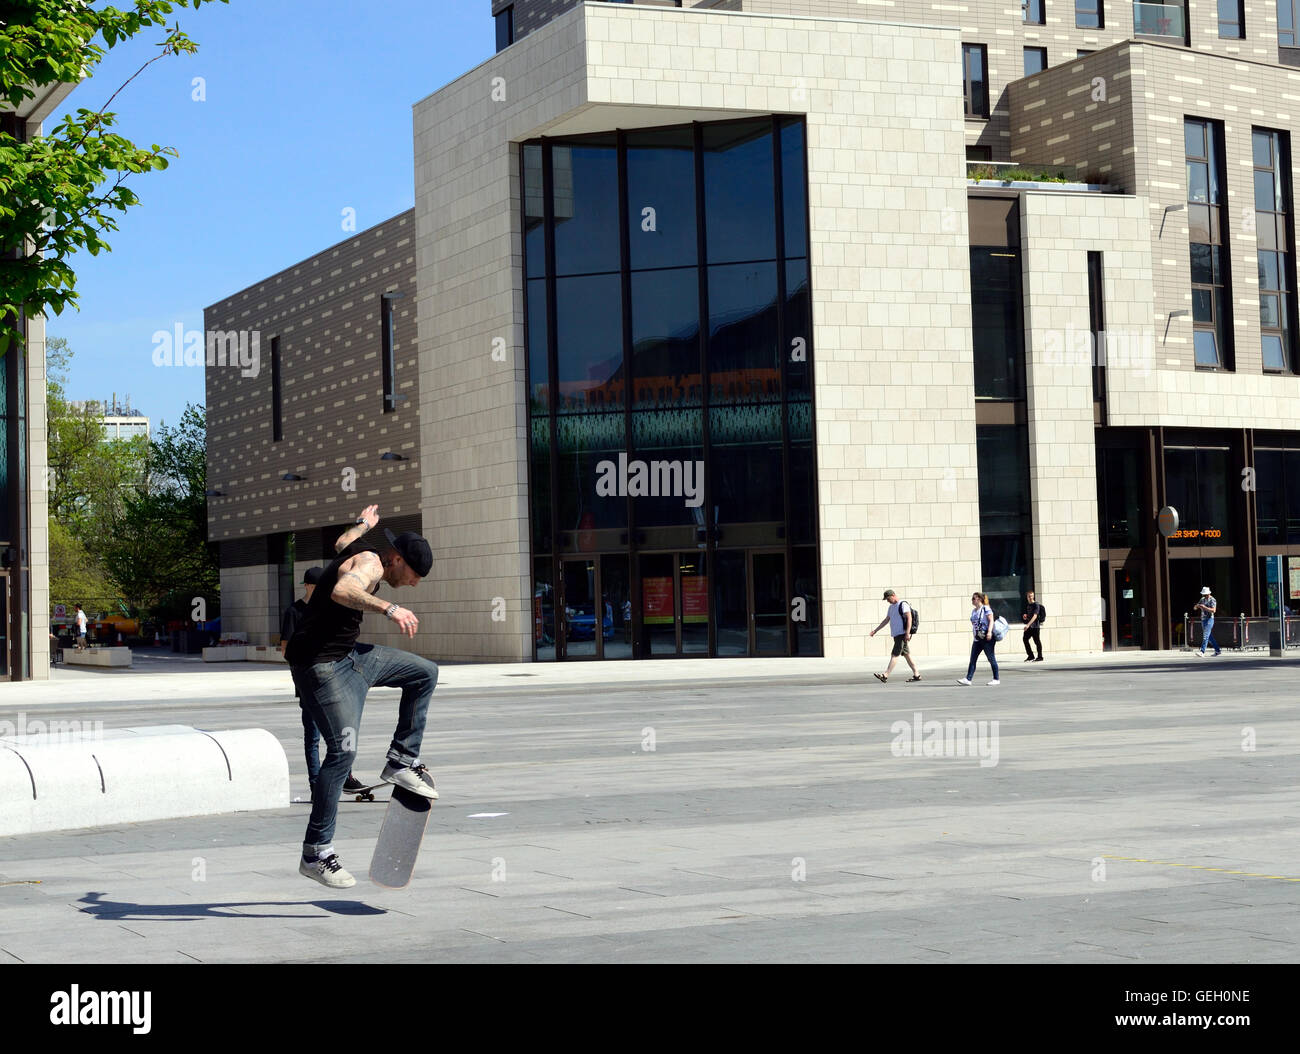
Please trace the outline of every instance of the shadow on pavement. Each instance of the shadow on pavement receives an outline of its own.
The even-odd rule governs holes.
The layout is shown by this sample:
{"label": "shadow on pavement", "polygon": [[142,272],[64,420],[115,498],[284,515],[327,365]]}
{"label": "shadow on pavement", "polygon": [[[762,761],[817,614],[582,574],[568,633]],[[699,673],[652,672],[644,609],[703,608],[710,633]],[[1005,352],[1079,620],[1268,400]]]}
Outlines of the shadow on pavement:
{"label": "shadow on pavement", "polygon": [[[142,904],[104,900],[104,893],[92,892],[80,899],[85,906],[79,910],[93,916],[112,921],[142,921],[149,920],[172,921],[192,921],[207,918],[244,918],[253,919],[286,918],[298,919],[327,917],[327,915],[369,916],[387,914],[386,910],[355,901],[341,900],[327,900],[292,902],[243,902],[164,904]],[[220,909],[287,907],[291,906],[313,907],[321,910],[322,914],[282,914],[239,911]]]}

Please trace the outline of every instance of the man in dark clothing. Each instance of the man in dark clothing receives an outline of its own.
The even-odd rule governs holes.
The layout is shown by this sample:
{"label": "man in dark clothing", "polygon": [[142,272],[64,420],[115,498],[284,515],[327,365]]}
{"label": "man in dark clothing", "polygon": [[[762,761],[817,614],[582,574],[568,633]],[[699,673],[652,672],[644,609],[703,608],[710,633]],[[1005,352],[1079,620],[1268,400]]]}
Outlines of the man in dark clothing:
{"label": "man in dark clothing", "polygon": [[[1043,606],[1035,602],[1035,594],[1032,590],[1026,593],[1026,609],[1021,619],[1026,623],[1023,637],[1023,641],[1027,656],[1025,661],[1043,661],[1042,647],[1040,635],[1041,625],[1044,612]],[[1035,659],[1031,644],[1031,640],[1037,648],[1037,658]]]}
{"label": "man in dark clothing", "polygon": [[[306,571],[303,579],[304,597],[286,608],[282,616],[280,650],[283,655],[289,640],[305,618],[308,603],[323,572],[323,568],[313,567]],[[310,793],[313,797],[320,769],[319,748],[320,735],[316,725],[302,700],[302,694],[294,677],[295,697],[299,703],[304,731],[304,748]],[[364,789],[365,785],[350,772],[343,786],[344,793],[352,793]]]}
{"label": "man in dark clothing", "polygon": [[332,846],[340,788],[356,754],[356,745],[367,690],[375,685],[402,688],[397,724],[380,779],[425,797],[438,798],[433,779],[419,758],[428,705],[437,681],[438,667],[431,661],[394,648],[357,643],[364,612],[371,611],[389,618],[409,637],[415,636],[419,621],[412,612],[374,596],[382,582],[392,587],[415,586],[433,566],[429,544],[417,534],[384,532],[388,543],[378,552],[358,545],[360,537],[378,524],[377,506],[370,506],[336,545],[341,554],[324,568],[301,624],[285,651],[304,702],[326,744],[299,867],[300,873],[334,889],[355,886],[355,879],[343,869]]}

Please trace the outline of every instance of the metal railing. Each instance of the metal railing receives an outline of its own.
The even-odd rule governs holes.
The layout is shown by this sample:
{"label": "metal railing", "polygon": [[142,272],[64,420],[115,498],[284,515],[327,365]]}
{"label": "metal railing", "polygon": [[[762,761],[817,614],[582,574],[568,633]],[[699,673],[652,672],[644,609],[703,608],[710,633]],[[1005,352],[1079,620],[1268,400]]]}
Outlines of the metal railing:
{"label": "metal railing", "polygon": [[1135,35],[1165,37],[1183,39],[1185,35],[1185,13],[1182,5],[1154,3],[1140,3],[1134,2],[1133,7],[1134,31]]}
{"label": "metal railing", "polygon": [[[1221,649],[1242,651],[1265,650],[1270,649],[1270,633],[1280,629],[1280,619],[1266,617],[1248,617],[1243,614],[1235,618],[1230,617],[1216,618],[1212,630],[1212,636]],[[1203,638],[1201,619],[1184,612],[1184,646],[1189,649],[1200,650]],[[1284,647],[1300,647],[1300,618],[1281,620],[1287,624],[1283,633]]]}

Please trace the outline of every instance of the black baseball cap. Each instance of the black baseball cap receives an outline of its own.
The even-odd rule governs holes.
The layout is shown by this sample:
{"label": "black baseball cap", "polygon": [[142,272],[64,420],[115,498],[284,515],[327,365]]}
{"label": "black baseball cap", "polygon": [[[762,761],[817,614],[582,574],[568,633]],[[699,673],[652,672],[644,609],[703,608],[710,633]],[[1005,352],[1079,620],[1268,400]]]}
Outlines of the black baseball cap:
{"label": "black baseball cap", "polygon": [[431,548],[426,540],[414,532],[407,532],[394,536],[391,531],[385,529],[385,536],[392,547],[421,578],[426,577],[431,568],[433,559]]}
{"label": "black baseball cap", "polygon": [[304,585],[316,585],[324,573],[324,569],[318,566],[307,569],[302,580]]}

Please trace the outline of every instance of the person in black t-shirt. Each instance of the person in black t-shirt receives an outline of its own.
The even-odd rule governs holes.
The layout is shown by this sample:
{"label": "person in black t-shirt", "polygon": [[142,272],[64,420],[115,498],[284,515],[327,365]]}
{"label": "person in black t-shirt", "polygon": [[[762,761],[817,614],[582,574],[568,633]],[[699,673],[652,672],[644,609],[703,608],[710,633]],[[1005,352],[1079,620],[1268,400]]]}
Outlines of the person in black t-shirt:
{"label": "person in black t-shirt", "polygon": [[[1023,641],[1027,656],[1025,661],[1043,661],[1042,646],[1040,637],[1041,621],[1043,613],[1043,606],[1035,602],[1035,594],[1032,590],[1026,593],[1026,608],[1021,620],[1026,623],[1024,632]],[[1037,648],[1037,658],[1035,658],[1031,645],[1031,640]]]}
{"label": "person in black t-shirt", "polygon": [[[289,640],[306,617],[307,607],[316,585],[323,573],[323,568],[313,567],[306,571],[303,578],[304,597],[286,608],[282,615],[280,650],[283,655]],[[294,676],[295,698],[299,703],[304,731],[304,747],[310,794],[314,796],[316,784],[320,771],[319,748],[320,735],[315,723],[302,700],[302,695]],[[350,772],[343,786],[344,793],[353,793],[366,786]]]}
{"label": "person in black t-shirt", "polygon": [[380,779],[433,800],[438,797],[432,776],[419,759],[429,701],[437,683],[438,667],[434,662],[396,648],[357,643],[364,612],[385,614],[409,638],[418,630],[418,618],[410,611],[374,596],[383,582],[394,588],[417,585],[432,569],[432,553],[428,542],[417,534],[384,532],[388,544],[377,550],[361,546],[361,537],[378,524],[377,506],[371,505],[335,545],[341,554],[323,569],[301,625],[292,636],[285,652],[305,705],[326,744],[299,867],[300,873],[334,889],[355,886],[355,880],[341,865],[331,843],[335,829],[339,791],[354,759],[366,694],[372,686],[401,687],[397,724]]}

